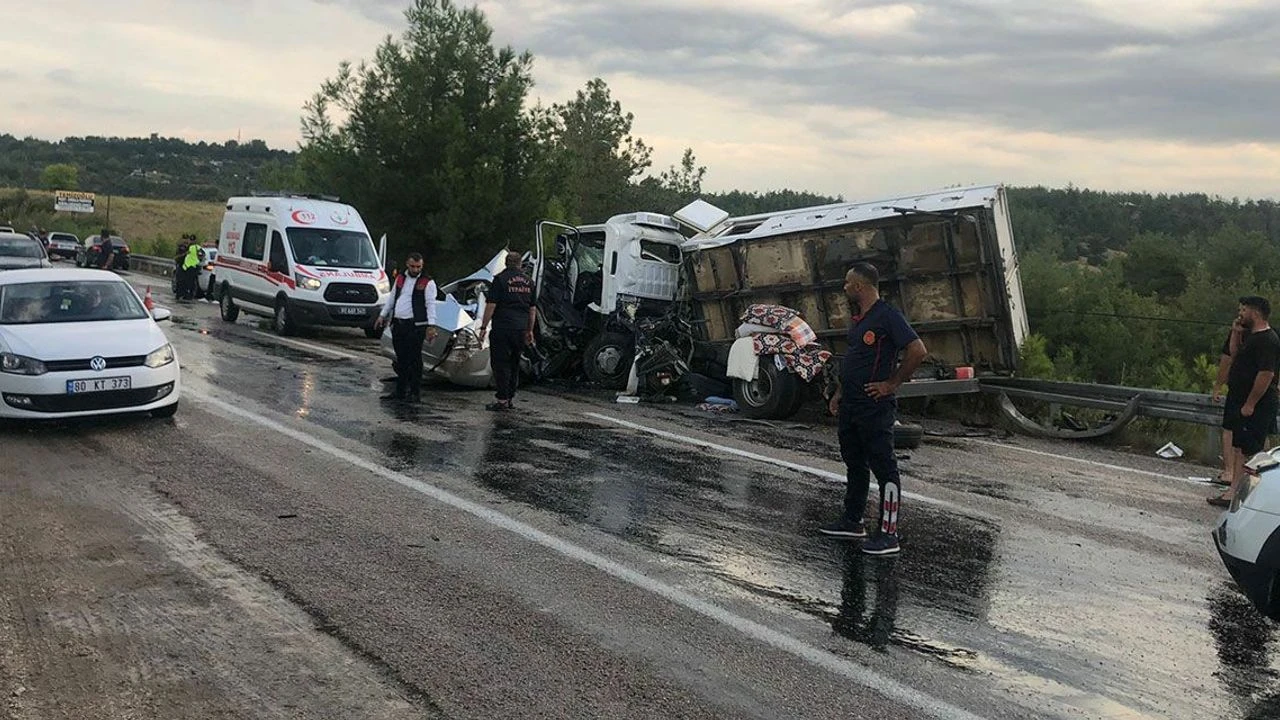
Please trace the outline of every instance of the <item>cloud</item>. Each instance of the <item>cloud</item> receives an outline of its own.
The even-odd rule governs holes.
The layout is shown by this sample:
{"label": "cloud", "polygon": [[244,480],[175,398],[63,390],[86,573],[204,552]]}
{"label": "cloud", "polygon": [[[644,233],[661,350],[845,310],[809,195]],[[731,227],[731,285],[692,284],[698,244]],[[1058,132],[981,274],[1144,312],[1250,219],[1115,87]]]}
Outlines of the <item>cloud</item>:
{"label": "cloud", "polygon": [[[592,77],[603,77],[635,121],[635,133],[655,147],[655,170],[677,162],[684,147],[693,147],[714,189],[807,188],[854,198],[913,191],[958,182],[1073,183],[1113,189],[1194,190],[1253,196],[1280,193],[1280,57],[1280,4],[1269,0],[847,0],[479,0],[495,29],[494,43],[534,52],[535,101],[563,102]],[[129,3],[49,0],[6,9],[6,20],[25,31],[8,39],[0,73],[11,108],[0,131],[56,138],[67,134],[176,134],[196,140],[259,136],[278,148],[297,144],[301,106],[344,60],[370,59],[386,34],[400,34],[409,0],[135,0]]]}
{"label": "cloud", "polygon": [[1280,73],[1258,69],[1256,59],[1270,57],[1280,37],[1280,6],[1243,0],[1210,3],[1174,0],[1161,12],[1138,13],[1154,3],[1145,0],[1069,5],[1054,1],[934,0],[930,3],[865,5],[840,13],[844,3],[807,1],[808,9],[744,0],[732,15],[718,0],[706,2],[593,5],[533,26],[511,27],[538,57],[577,62],[605,75],[640,73],[683,85],[799,107],[816,103],[879,109],[916,118],[954,119],[1101,137],[1154,137],[1215,142],[1280,139]]}
{"label": "cloud", "polygon": [[56,85],[71,87],[79,85],[80,81],[75,73],[71,70],[67,68],[56,68],[45,73],[45,78],[50,82]]}

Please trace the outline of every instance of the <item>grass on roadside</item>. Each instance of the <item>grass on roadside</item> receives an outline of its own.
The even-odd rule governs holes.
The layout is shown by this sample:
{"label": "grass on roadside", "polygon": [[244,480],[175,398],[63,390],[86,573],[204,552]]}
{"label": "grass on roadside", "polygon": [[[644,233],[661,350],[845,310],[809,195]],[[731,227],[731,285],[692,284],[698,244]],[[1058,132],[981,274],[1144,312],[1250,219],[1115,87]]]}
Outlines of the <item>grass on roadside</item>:
{"label": "grass on roadside", "polygon": [[[219,203],[112,196],[110,200],[110,227],[126,240],[134,253],[167,257],[175,253],[178,239],[185,233],[193,233],[203,241],[217,239],[224,205]],[[107,223],[107,196],[100,194],[95,197],[95,213],[54,212],[53,192],[3,187],[0,191],[0,224],[12,225],[17,231],[24,232],[34,227],[75,233],[82,238],[99,232]]]}

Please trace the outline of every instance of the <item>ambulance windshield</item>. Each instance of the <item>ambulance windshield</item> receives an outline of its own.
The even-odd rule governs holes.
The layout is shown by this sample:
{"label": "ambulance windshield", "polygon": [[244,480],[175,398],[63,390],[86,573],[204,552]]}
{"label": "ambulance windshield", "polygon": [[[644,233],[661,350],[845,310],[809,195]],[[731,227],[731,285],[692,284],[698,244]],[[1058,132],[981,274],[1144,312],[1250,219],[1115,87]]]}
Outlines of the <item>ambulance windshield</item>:
{"label": "ambulance windshield", "polygon": [[364,233],[346,230],[293,227],[286,230],[295,261],[301,264],[319,267],[377,269],[380,265],[371,240]]}

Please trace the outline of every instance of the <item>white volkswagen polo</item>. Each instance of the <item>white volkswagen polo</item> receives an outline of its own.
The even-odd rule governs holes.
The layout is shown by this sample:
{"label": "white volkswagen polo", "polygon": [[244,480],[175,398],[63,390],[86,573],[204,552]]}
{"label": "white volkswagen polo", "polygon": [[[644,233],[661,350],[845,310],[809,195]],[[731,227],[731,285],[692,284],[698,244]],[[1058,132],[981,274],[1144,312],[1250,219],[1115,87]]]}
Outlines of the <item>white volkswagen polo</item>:
{"label": "white volkswagen polo", "polygon": [[149,314],[135,291],[126,281],[108,270],[68,269],[20,270],[0,273],[0,418],[49,419],[146,411],[157,417],[171,417],[177,409],[180,388],[178,357],[156,321],[169,319],[170,311],[158,308]]}

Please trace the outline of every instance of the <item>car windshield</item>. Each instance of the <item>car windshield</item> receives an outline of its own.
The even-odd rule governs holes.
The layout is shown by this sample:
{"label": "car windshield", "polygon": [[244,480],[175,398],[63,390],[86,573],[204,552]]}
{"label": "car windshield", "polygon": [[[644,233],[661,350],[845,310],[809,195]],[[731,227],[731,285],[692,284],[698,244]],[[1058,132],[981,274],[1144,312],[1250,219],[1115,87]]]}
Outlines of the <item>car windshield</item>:
{"label": "car windshield", "polygon": [[75,236],[61,233],[53,233],[48,236],[51,241],[77,242]]}
{"label": "car windshield", "polygon": [[380,265],[371,241],[366,234],[353,231],[312,228],[295,228],[287,228],[288,239],[296,262],[312,266],[369,269],[377,269]]}
{"label": "car windshield", "polygon": [[126,283],[118,281],[51,281],[0,285],[0,325],[8,325],[144,319],[149,315]]}
{"label": "car windshield", "polygon": [[39,258],[43,257],[43,252],[39,242],[27,238],[0,238],[0,256],[31,258]]}

